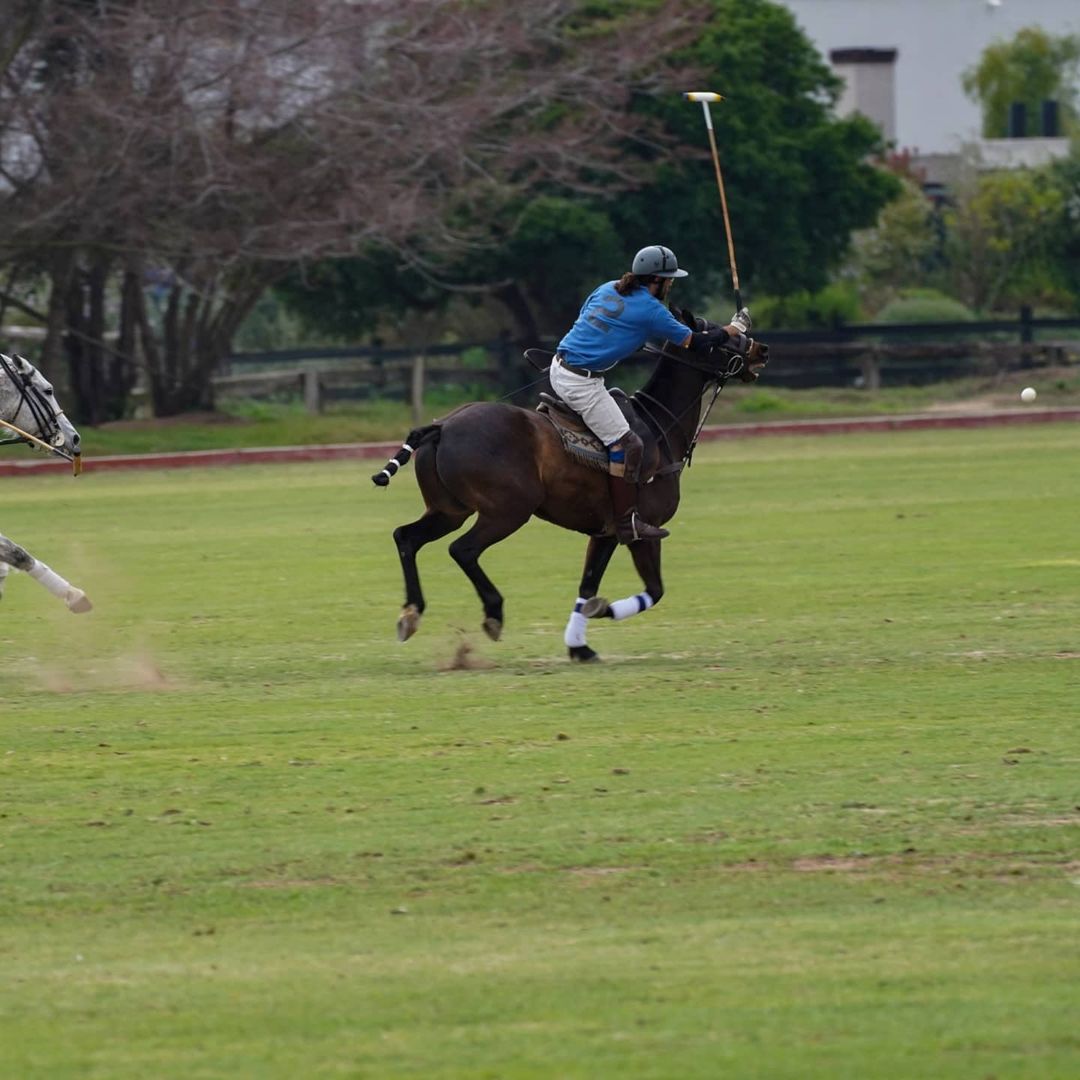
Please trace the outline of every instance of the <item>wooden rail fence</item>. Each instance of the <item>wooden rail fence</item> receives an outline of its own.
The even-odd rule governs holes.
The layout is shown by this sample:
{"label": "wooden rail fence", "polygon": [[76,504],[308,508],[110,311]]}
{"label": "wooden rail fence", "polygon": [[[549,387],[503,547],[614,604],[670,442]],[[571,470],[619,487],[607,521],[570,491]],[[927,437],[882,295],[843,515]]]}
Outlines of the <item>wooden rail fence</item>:
{"label": "wooden rail fence", "polygon": [[[846,385],[873,391],[885,384],[910,385],[975,374],[1000,374],[1011,370],[1080,364],[1080,319],[1034,319],[1026,308],[1018,320],[956,323],[840,326],[828,331],[762,331],[760,337],[770,345],[771,358],[766,377],[771,385],[798,387]],[[471,391],[514,395],[536,381],[539,374],[524,361],[521,348],[506,335],[493,342],[430,346],[420,349],[367,347],[293,349],[274,352],[235,354],[214,384],[218,396],[301,399],[312,413],[321,411],[328,400],[387,397],[411,401],[418,422],[423,416],[423,397],[428,387],[460,386]],[[487,355],[484,364],[474,362],[481,350]],[[634,377],[622,366],[629,382]]]}

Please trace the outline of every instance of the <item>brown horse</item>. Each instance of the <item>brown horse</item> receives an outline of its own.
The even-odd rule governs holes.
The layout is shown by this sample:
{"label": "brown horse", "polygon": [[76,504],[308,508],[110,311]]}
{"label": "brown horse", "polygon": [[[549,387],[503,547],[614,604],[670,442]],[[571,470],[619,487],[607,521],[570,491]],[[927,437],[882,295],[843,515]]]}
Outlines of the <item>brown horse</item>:
{"label": "brown horse", "polygon": [[[599,584],[617,545],[606,475],[568,456],[556,427],[544,413],[500,403],[472,403],[429,425],[411,431],[401,449],[372,480],[383,487],[415,452],[417,479],[427,507],[422,517],[393,531],[404,575],[406,600],[397,625],[399,640],[405,641],[417,631],[425,605],[415,559],[421,547],[460,528],[473,513],[478,517],[470,530],[450,544],[449,552],[476,588],[484,609],[483,630],[496,641],[503,628],[503,597],[478,564],[483,552],[519,529],[533,516],[590,536],[578,598],[564,637],[572,660],[586,662],[599,659],[585,641],[586,618],[624,618],[652,607],[663,597],[660,540],[641,540],[630,545],[630,553],[645,590],[634,597],[609,603],[598,596]],[[623,404],[628,419],[646,444],[644,475],[652,478],[640,486],[638,512],[648,522],[660,526],[675,515],[680,499],[680,474],[692,454],[706,402],[733,375],[752,382],[767,361],[767,347],[752,341],[744,359],[719,345],[705,355],[675,346],[647,350],[658,360],[646,385]],[[681,317],[692,329],[700,326],[686,310]]]}

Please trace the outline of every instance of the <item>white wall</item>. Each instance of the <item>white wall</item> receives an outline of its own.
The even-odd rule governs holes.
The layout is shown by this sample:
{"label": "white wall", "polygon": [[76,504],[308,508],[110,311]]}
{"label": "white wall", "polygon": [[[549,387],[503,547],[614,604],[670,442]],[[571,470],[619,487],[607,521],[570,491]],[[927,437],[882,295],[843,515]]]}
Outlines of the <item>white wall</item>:
{"label": "white wall", "polygon": [[977,62],[984,48],[997,39],[1008,39],[1025,26],[1039,25],[1050,34],[1080,34],[1080,0],[1003,0],[995,7],[984,0],[778,0],[788,8],[826,59],[833,48],[898,48],[895,72],[897,146],[927,153],[951,151],[980,134],[981,116],[978,107],[965,96],[960,81],[962,72]]}

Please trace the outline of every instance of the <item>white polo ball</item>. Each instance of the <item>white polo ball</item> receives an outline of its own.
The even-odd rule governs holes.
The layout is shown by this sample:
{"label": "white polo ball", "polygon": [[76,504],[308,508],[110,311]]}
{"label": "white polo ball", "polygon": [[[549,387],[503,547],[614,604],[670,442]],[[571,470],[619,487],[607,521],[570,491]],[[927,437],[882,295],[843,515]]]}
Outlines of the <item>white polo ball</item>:
{"label": "white polo ball", "polygon": [[1034,401],[1037,396],[1036,390],[1032,387],[1025,387],[1020,394],[1021,400],[1026,403]]}

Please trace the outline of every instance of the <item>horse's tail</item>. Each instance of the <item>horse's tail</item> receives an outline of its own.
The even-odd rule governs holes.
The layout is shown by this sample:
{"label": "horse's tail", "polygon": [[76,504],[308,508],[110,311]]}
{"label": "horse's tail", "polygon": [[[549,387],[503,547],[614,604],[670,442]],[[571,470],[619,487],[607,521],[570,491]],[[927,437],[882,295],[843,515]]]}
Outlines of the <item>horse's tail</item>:
{"label": "horse's tail", "polygon": [[434,423],[410,431],[401,447],[388,461],[385,467],[370,478],[375,485],[384,487],[388,485],[398,470],[406,464],[422,444],[437,442],[441,431],[441,423]]}

